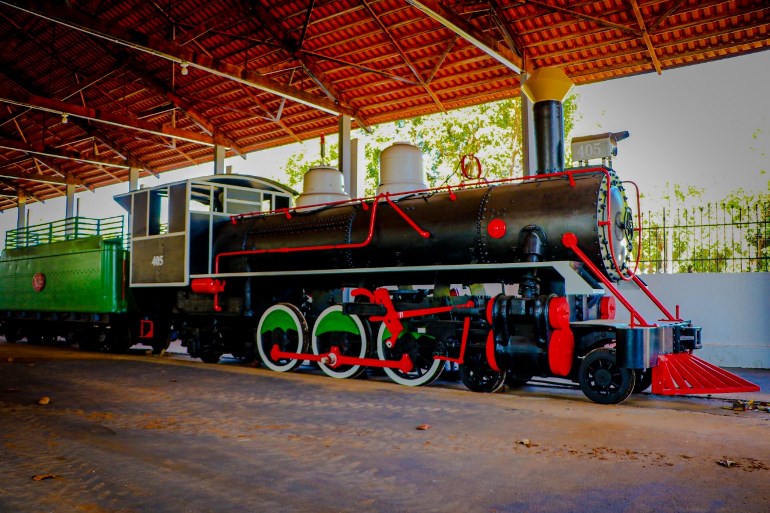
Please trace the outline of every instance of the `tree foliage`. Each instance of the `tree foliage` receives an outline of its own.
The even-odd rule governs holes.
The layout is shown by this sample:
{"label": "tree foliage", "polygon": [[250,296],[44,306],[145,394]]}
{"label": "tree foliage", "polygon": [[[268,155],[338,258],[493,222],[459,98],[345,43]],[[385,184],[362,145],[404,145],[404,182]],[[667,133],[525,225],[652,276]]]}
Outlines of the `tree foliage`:
{"label": "tree foliage", "polygon": [[665,205],[661,210],[647,214],[642,233],[642,259],[641,270],[648,273],[663,272],[719,272],[770,271],[770,183],[767,192],[750,193],[740,189],[727,194],[718,202],[708,203],[702,202],[703,190],[693,186],[667,185],[669,191],[664,195]]}
{"label": "tree foliage", "polygon": [[[434,186],[462,181],[460,163],[462,156],[472,154],[480,159],[485,177],[491,179],[522,175],[522,140],[520,98],[514,98],[460,109],[443,114],[428,115],[375,126],[369,134],[359,130],[354,131],[353,137],[357,137],[365,143],[366,180],[366,194],[372,194],[378,183],[380,153],[395,141],[406,141],[417,145],[423,153],[423,159],[429,185]],[[311,149],[307,147],[290,158],[283,170],[292,186],[299,184],[303,175],[311,166],[321,164],[320,145]],[[578,96],[572,94],[564,103],[565,138],[569,137],[577,117]],[[335,136],[329,136],[327,164],[336,165],[338,148]]]}

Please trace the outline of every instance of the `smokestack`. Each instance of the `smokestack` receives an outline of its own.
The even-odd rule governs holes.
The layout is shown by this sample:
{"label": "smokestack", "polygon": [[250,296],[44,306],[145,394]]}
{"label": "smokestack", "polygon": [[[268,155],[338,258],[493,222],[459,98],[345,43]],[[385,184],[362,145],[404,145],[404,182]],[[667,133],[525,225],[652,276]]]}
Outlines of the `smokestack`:
{"label": "smokestack", "polygon": [[536,170],[537,174],[560,172],[564,170],[564,128],[562,102],[574,85],[571,80],[560,68],[552,67],[543,67],[534,71],[521,87],[522,91],[534,104],[533,108],[535,128]]}

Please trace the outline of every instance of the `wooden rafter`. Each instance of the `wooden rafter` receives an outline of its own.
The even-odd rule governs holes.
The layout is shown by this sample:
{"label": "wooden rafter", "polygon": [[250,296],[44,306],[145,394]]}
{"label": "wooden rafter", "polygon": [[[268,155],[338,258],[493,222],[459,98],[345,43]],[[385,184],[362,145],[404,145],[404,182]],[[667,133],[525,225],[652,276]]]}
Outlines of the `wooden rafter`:
{"label": "wooden rafter", "polygon": [[525,67],[522,58],[507,47],[481,30],[477,29],[471,22],[436,0],[405,0],[410,4],[419,9],[442,25],[459,35],[491,57],[516,73],[520,73]]}
{"label": "wooden rafter", "polygon": [[278,95],[333,114],[354,114],[351,109],[293,87],[278,83],[240,65],[227,62],[193,51],[157,36],[142,34],[102,22],[51,0],[30,0],[24,8],[4,0],[0,0],[0,4],[8,6],[89,34],[130,48],[191,67],[268,92]]}
{"label": "wooden rafter", "polygon": [[22,92],[12,91],[6,88],[0,88],[0,101],[18,105],[29,108],[35,108],[58,114],[66,114],[80,117],[94,121],[130,129],[151,133],[155,135],[188,141],[210,146],[216,145],[213,137],[204,134],[176,128],[165,125],[158,125],[116,114],[100,109],[90,108]]}
{"label": "wooden rafter", "polygon": [[389,73],[385,71],[379,70],[363,65],[350,62],[342,59],[311,51],[302,51],[301,53],[304,55],[310,56],[320,60],[324,60],[336,63],[344,67],[339,69],[343,70],[347,68],[356,69],[368,73],[370,73],[382,76],[394,81],[405,83],[411,85],[419,85],[416,81]]}
{"label": "wooden rafter", "polygon": [[84,157],[77,152],[35,144],[31,144],[3,137],[0,137],[0,148],[3,148],[26,153],[31,155],[71,160],[99,165],[122,168],[127,168],[130,166],[121,160],[111,160],[93,157]]}
{"label": "wooden rafter", "polygon": [[440,100],[416,68],[401,46],[396,40],[377,14],[372,8],[368,0],[360,0],[362,4],[373,19],[382,32],[388,39],[422,87],[432,100],[440,109],[443,112],[447,112]]}
{"label": "wooden rafter", "polygon": [[662,70],[660,62],[656,54],[655,48],[647,31],[643,17],[637,0],[630,0],[636,18],[642,32],[642,37],[652,60],[653,64],[658,75],[662,74]]}
{"label": "wooden rafter", "polygon": [[663,14],[657,18],[654,22],[649,25],[648,32],[652,33],[681,6],[684,2],[684,0],[672,0],[669,6]]}
{"label": "wooden rafter", "polygon": [[[279,44],[280,47],[284,50],[292,57],[297,60],[301,67],[310,78],[324,93],[330,101],[336,104],[343,103],[342,95],[326,77],[312,57],[300,52],[301,42],[288,36],[280,20],[274,17],[270,9],[265,8],[259,0],[252,0],[252,8],[259,17],[264,27]],[[309,22],[310,11],[307,16]]]}
{"label": "wooden rafter", "polygon": [[641,36],[640,31],[634,28],[619,24],[600,18],[582,13],[574,10],[561,7],[547,2],[536,0],[527,0],[527,3],[534,5],[556,12],[569,15],[582,20],[589,21],[601,26],[605,26],[626,32],[629,32],[637,36]]}
{"label": "wooden rafter", "polygon": [[446,46],[444,50],[437,60],[433,68],[426,79],[426,83],[430,84],[438,71],[441,67],[456,43],[460,36],[456,35],[448,41]]}
{"label": "wooden rafter", "polygon": [[[139,167],[147,170],[154,174],[156,173],[144,162],[141,159],[137,158],[129,151],[98,127],[92,125],[87,121],[81,118],[73,117],[70,121],[82,130],[88,135],[100,141],[118,155],[132,167]],[[21,79],[21,74],[17,69],[13,74],[13,78],[5,74],[7,80],[14,83],[20,88],[29,93],[35,93],[42,97],[39,91],[35,91],[36,87],[28,81]],[[56,164],[52,163],[45,158],[40,158],[44,163],[64,176],[66,173],[59,168]],[[70,97],[79,93],[83,89],[67,88],[73,92],[68,96]],[[5,67],[12,70],[13,68],[9,63],[5,63]],[[88,81],[93,86],[97,81]]]}
{"label": "wooden rafter", "polygon": [[172,103],[176,108],[180,110],[200,128],[207,134],[214,138],[215,143],[231,148],[234,152],[240,156],[244,156],[244,152],[233,139],[233,136],[215,125],[204,115],[188,101],[179,95],[172,91],[162,83],[149,74],[141,72],[141,67],[135,58],[131,56],[127,56],[124,62],[128,69],[134,74],[138,76],[140,81],[157,94],[164,97]]}
{"label": "wooden rafter", "polygon": [[523,58],[523,52],[520,43],[517,42],[510,25],[507,20],[498,1],[499,0],[489,0],[490,8],[490,14],[492,18],[510,49],[515,52],[518,56]]}
{"label": "wooden rafter", "polygon": [[[301,142],[301,140],[295,133],[281,118],[281,111],[283,107],[283,102],[280,108],[278,114],[274,117],[273,122],[279,125],[286,133],[290,135],[293,140],[297,142]],[[241,87],[246,95],[247,95],[256,106],[265,112],[269,112],[266,106],[254,95],[245,86],[241,85]]]}
{"label": "wooden rafter", "polygon": [[309,6],[308,6],[299,39],[298,38],[297,50],[300,51],[302,50],[304,45],[307,32],[311,19],[315,3],[315,0],[310,0]]}
{"label": "wooden rafter", "polygon": [[0,184],[4,185],[8,188],[16,192],[17,196],[23,196],[27,198],[32,199],[39,202],[44,203],[44,201],[34,193],[28,189],[17,184],[9,180],[0,177]]}

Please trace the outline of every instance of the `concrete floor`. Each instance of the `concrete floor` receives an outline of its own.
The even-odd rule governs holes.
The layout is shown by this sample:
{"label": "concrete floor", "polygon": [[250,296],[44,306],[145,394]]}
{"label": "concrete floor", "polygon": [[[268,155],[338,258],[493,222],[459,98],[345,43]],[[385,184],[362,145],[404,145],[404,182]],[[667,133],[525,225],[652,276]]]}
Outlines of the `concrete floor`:
{"label": "concrete floor", "polygon": [[[572,388],[539,385],[492,395],[474,394],[451,382],[413,390],[378,379],[337,381],[310,371],[282,375],[228,361],[218,365],[201,364],[183,356],[153,357],[139,351],[123,356],[84,353],[72,348],[46,348],[0,342],[0,513],[204,512],[590,512],[770,512],[770,413],[727,411],[721,398],[662,398],[641,394],[616,407],[593,404]],[[769,371],[752,371],[748,377],[770,387]],[[744,396],[767,401],[766,392]],[[729,469],[718,464],[719,459],[735,462]],[[44,395],[51,399],[48,405],[37,404]]]}

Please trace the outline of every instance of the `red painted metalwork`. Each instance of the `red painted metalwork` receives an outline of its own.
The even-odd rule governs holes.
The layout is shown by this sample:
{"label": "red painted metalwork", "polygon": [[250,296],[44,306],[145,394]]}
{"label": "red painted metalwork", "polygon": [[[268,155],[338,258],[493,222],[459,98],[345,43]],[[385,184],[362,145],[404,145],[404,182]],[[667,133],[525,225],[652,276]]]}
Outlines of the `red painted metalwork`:
{"label": "red painted metalwork", "polygon": [[605,296],[601,298],[599,307],[600,317],[602,319],[611,320],[615,318],[616,312],[616,302],[614,297],[610,296]]}
{"label": "red painted metalwork", "polygon": [[384,306],[386,310],[386,314],[382,316],[371,316],[371,321],[379,321],[385,323],[391,336],[386,343],[387,348],[392,348],[403,330],[403,325],[400,321],[400,319],[426,316],[441,313],[446,313],[459,308],[470,308],[475,305],[471,300],[463,304],[403,311],[396,311],[388,290],[384,288],[375,289],[373,292],[363,288],[356,288],[351,293],[352,297],[366,297],[370,302]]}
{"label": "red painted metalwork", "polygon": [[406,221],[408,225],[414,229],[420,236],[426,239],[430,237],[430,232],[424,230],[415,223],[413,219],[406,214],[396,203],[391,200],[390,195],[386,195],[385,199],[390,206]]}
{"label": "red painted metalwork", "polygon": [[464,319],[462,340],[461,341],[461,346],[458,358],[454,358],[435,355],[433,360],[438,360],[447,361],[452,363],[463,364],[464,362],[464,356],[467,344],[469,334],[471,317],[465,317]]}
{"label": "red painted metalwork", "polygon": [[199,278],[191,280],[191,288],[193,292],[200,294],[216,294],[224,291],[226,282],[223,280],[208,278]]}
{"label": "red painted metalwork", "polygon": [[38,272],[33,275],[32,282],[32,287],[35,292],[41,292],[45,288],[46,284],[46,278],[44,274],[40,272]]}
{"label": "red painted metalwork", "polygon": [[673,354],[659,355],[657,365],[652,370],[652,393],[663,395],[701,394],[757,392],[760,387],[736,375],[707,362],[687,352]]}
{"label": "red painted metalwork", "polygon": [[487,321],[490,325],[493,325],[493,313],[494,305],[498,296],[490,299],[487,304],[485,311],[485,317]]}
{"label": "red painted metalwork", "polygon": [[649,327],[653,325],[647,323],[641,315],[622,294],[614,285],[590,260],[578,246],[578,240],[575,234],[568,232],[563,235],[562,240],[562,244],[566,247],[570,248],[577,256],[589,269],[622,304],[627,308],[631,315],[631,320],[630,325],[633,327],[637,321],[638,325]]}
{"label": "red painted metalwork", "polygon": [[647,286],[638,276],[634,275],[633,280],[637,285],[645,294],[660,310],[667,318],[663,320],[672,321],[679,321],[683,320],[679,318],[679,305],[676,305],[676,309],[677,315],[675,316],[670,313],[670,312],[650,290]]}
{"label": "red painted metalwork", "polygon": [[562,329],[569,328],[570,316],[570,311],[569,304],[566,297],[561,296],[559,297],[552,297],[548,302],[548,320],[551,327],[555,329]]}
{"label": "red painted metalwork", "polygon": [[360,365],[379,368],[392,368],[397,369],[405,373],[410,372],[414,367],[413,363],[407,354],[404,354],[400,360],[383,360],[371,358],[366,358],[352,357],[341,354],[339,348],[335,346],[331,348],[330,352],[317,355],[310,353],[294,353],[281,351],[277,344],[271,348],[270,357],[274,360],[286,359],[305,360],[323,363],[332,368],[336,368],[342,365]]}
{"label": "red painted metalwork", "polygon": [[223,309],[219,304],[219,294],[225,290],[226,281],[217,279],[207,278],[199,278],[191,280],[191,288],[195,293],[213,295],[214,297],[214,310],[219,312]]}
{"label": "red painted metalwork", "polygon": [[554,375],[566,377],[570,374],[574,358],[574,336],[570,328],[558,329],[553,330],[549,338],[548,355],[549,368]]}
{"label": "red painted metalwork", "polygon": [[138,338],[143,339],[152,339],[154,336],[154,322],[151,320],[140,320],[140,326]]}
{"label": "red painted metalwork", "polygon": [[496,218],[488,223],[487,227],[487,231],[490,237],[495,239],[499,239],[505,236],[507,229],[506,223],[502,219]]}
{"label": "red painted metalwork", "polygon": [[[480,161],[478,157],[473,154],[462,155],[460,164],[462,176],[466,179],[473,180],[477,180],[482,178],[483,174],[482,166]],[[469,169],[475,163],[476,171],[476,176],[472,176]],[[467,166],[468,162],[470,160],[471,166]]]}
{"label": "red painted metalwork", "polygon": [[486,345],[486,355],[488,363],[490,367],[493,371],[500,372],[500,369],[496,361],[495,352],[495,339],[493,330],[490,330],[487,336]]}
{"label": "red painted metalwork", "polygon": [[[389,194],[381,194],[376,197],[373,203],[369,224],[369,228],[367,236],[363,241],[355,243],[348,243],[308,246],[286,247],[270,249],[259,249],[228,252],[219,253],[215,258],[215,273],[219,273],[219,267],[221,258],[237,256],[242,256],[277,253],[287,253],[342,249],[356,249],[368,246],[371,242],[374,236],[377,209],[383,199],[423,238],[429,238],[431,234],[420,227],[399,207],[391,200]],[[349,201],[344,201],[330,204],[345,204],[350,203]],[[233,216],[230,220],[243,218],[243,216]]]}

